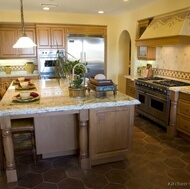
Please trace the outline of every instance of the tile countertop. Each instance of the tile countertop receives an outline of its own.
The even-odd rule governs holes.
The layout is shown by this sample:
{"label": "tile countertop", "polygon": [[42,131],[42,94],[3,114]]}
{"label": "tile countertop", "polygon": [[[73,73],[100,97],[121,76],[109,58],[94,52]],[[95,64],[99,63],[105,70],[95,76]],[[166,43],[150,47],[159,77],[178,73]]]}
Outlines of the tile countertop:
{"label": "tile countertop", "polygon": [[25,71],[12,71],[11,74],[7,74],[3,71],[0,71],[0,77],[4,78],[19,77],[39,77],[39,75],[38,71],[34,71],[34,73],[33,74],[29,74]]}
{"label": "tile countertop", "polygon": [[68,83],[62,80],[61,80],[60,84],[56,79],[47,80],[35,80],[31,81],[36,85],[37,91],[40,96],[40,100],[39,104],[33,103],[20,103],[12,105],[11,106],[12,98],[20,92],[15,92],[15,86],[11,85],[5,94],[3,98],[0,103],[0,116],[13,115],[21,115],[34,114],[52,112],[77,110],[88,109],[106,107],[110,107],[123,106],[141,104],[138,100],[124,94],[118,91],[116,96],[114,96],[112,91],[107,92],[107,96],[103,98],[96,98],[94,91],[91,90],[90,93],[86,92],[86,98],[73,98],[69,97]]}

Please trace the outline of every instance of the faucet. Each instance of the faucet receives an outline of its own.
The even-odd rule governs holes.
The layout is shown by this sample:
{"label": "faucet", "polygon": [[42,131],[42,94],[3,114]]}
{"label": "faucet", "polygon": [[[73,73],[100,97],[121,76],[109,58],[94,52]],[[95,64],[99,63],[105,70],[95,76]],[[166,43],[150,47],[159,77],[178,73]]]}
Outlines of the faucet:
{"label": "faucet", "polygon": [[85,73],[87,73],[88,72],[86,66],[84,64],[80,63],[79,63],[75,65],[72,70],[72,78],[74,81],[74,72],[76,67],[79,66],[83,66],[84,70],[85,70],[84,74],[83,78],[84,76],[84,87],[85,85]]}

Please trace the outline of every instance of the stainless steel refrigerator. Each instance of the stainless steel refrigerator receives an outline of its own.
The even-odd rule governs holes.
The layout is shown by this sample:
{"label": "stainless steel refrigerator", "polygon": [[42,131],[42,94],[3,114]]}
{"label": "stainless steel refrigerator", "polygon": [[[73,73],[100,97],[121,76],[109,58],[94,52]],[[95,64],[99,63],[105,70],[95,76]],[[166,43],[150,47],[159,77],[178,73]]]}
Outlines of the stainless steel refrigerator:
{"label": "stainless steel refrigerator", "polygon": [[104,69],[105,51],[104,38],[101,36],[92,36],[74,35],[69,35],[67,38],[67,45],[68,59],[71,60],[80,59],[82,63],[88,62],[87,63],[87,68],[89,68],[89,72],[86,75],[86,77],[93,77],[97,74],[104,74]]}

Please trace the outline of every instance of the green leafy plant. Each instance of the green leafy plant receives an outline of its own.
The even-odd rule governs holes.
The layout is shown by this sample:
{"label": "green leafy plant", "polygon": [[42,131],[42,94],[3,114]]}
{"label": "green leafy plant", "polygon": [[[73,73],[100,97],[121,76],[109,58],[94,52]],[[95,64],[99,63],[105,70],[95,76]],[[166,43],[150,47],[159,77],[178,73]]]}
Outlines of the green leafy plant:
{"label": "green leafy plant", "polygon": [[[72,61],[68,59],[67,58],[65,55],[61,54],[60,53],[58,49],[57,54],[56,65],[55,72],[57,77],[60,78],[67,78],[67,76],[72,77],[73,68],[75,67],[74,72],[74,79],[73,77],[70,83],[70,86],[74,88],[78,88],[82,87],[83,79],[82,79],[85,75],[86,69],[85,71],[84,65],[86,68],[87,64],[88,63],[81,63],[80,60],[81,59]],[[80,64],[77,66],[75,65]],[[86,70],[89,71],[89,69]],[[67,55],[67,52],[66,53]]]}

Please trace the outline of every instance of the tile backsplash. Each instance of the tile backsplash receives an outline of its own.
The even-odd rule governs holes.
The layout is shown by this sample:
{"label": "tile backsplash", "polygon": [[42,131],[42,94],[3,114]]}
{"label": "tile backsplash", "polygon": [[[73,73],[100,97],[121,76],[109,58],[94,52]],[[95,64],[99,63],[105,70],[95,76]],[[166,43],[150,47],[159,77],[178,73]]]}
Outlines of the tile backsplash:
{"label": "tile backsplash", "polygon": [[[154,69],[154,74],[156,75],[165,76],[182,79],[189,80],[190,78],[190,45],[184,46],[186,45],[181,45],[176,46],[158,47],[156,49],[156,61],[151,62],[152,65]],[[148,62],[149,61],[139,61],[138,65],[141,67],[141,66],[145,66]],[[140,67],[137,67],[137,74],[138,72],[138,68]]]}

